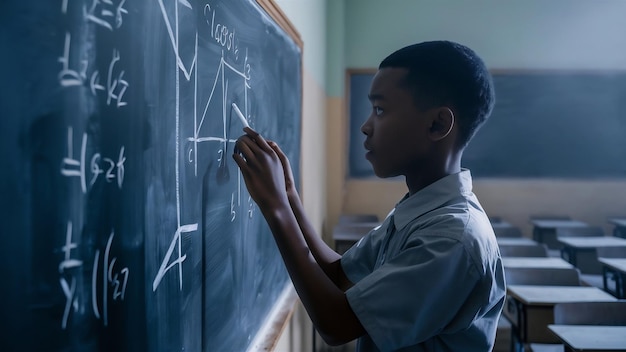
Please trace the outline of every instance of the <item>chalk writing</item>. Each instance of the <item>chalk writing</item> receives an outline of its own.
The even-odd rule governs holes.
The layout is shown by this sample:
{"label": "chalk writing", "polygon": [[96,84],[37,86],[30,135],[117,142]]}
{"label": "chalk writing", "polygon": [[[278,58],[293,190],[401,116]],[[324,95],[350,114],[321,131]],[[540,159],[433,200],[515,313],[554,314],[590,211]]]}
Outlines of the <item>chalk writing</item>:
{"label": "chalk writing", "polygon": [[[128,14],[128,11],[123,7],[126,1],[127,0],[120,0],[115,3],[111,0],[92,0],[89,9],[85,3],[83,6],[83,15],[85,19],[100,26],[108,29],[112,31],[115,29],[119,29],[122,25],[123,20],[122,15]],[[67,14],[69,0],[62,0],[61,13]]]}
{"label": "chalk writing", "polygon": [[[66,31],[64,44],[63,55],[57,60],[62,64],[62,68],[58,75],[59,82],[62,87],[82,86],[87,83],[92,94],[96,96],[98,91],[105,91],[107,105],[111,104],[112,100],[115,100],[117,109],[128,104],[122,100],[124,94],[129,86],[129,82],[124,79],[125,70],[115,71],[115,65],[121,58],[119,51],[113,48],[113,58],[109,64],[107,78],[107,85],[105,86],[100,83],[100,75],[99,70],[95,70],[88,76],[89,61],[86,57],[86,53],[81,52],[77,55],[73,55],[78,59],[71,60],[71,33]],[[126,0],[119,0],[116,5],[112,0],[92,0],[89,8],[85,5],[83,8],[84,17],[89,21],[97,24],[110,30],[120,28],[122,24],[122,15],[129,12],[123,8]],[[63,0],[61,12],[66,15],[68,6],[68,0]],[[78,62],[73,64],[74,60]]]}
{"label": "chalk writing", "polygon": [[[177,215],[177,228],[153,282],[153,292],[157,289],[164,276],[171,269],[177,266],[178,270],[179,287],[182,291],[182,282],[183,278],[182,265],[188,256],[182,252],[181,237],[183,233],[194,232],[198,230],[198,223],[181,224],[181,207],[180,200],[181,196],[180,167],[180,137],[181,99],[180,86],[182,76],[186,81],[194,83],[193,104],[193,113],[194,127],[193,136],[186,139],[192,143],[192,147],[183,154],[188,162],[194,164],[194,175],[198,177],[198,144],[204,142],[217,142],[223,145],[217,153],[218,168],[217,173],[218,183],[225,183],[230,177],[227,165],[229,144],[236,142],[227,135],[227,114],[231,110],[227,110],[228,93],[229,81],[224,74],[227,69],[241,79],[245,92],[242,106],[247,113],[248,108],[247,91],[250,87],[249,82],[252,67],[248,64],[247,53],[242,68],[237,68],[227,62],[223,50],[210,93],[200,117],[196,110],[198,103],[198,32],[195,33],[195,41],[193,49],[185,52],[186,56],[179,50],[179,25],[180,5],[184,6],[187,10],[193,10],[192,4],[185,0],[175,0],[175,15],[171,19],[164,5],[163,0],[158,0],[162,15],[176,60],[176,108],[174,117],[176,129],[175,172],[176,205]],[[227,51],[238,54],[237,40],[234,29],[216,21],[216,13],[208,3],[204,8],[205,19],[211,27],[211,36],[219,45]],[[218,84],[221,88],[223,132],[222,136],[201,136],[201,131]],[[238,169],[238,187],[237,192],[231,194],[230,215],[230,220],[235,221],[237,214],[237,210],[241,205],[241,175]]]}
{"label": "chalk writing", "polygon": [[126,0],[122,0],[115,4],[110,0],[92,0],[91,6],[87,10],[87,6],[83,7],[84,16],[88,20],[94,23],[110,30],[116,29],[122,27],[122,15],[129,12],[123,8]]}
{"label": "chalk writing", "polygon": [[62,64],[63,67],[59,73],[58,78],[61,85],[63,87],[79,86],[83,84],[87,74],[88,61],[85,59],[79,59],[78,68],[71,69],[70,57],[71,43],[71,34],[66,31],[65,37],[63,54],[64,55],[57,60]]}
{"label": "chalk writing", "polygon": [[232,193],[231,196],[231,203],[230,210],[231,218],[231,222],[235,222],[234,221],[236,217],[236,212],[235,197],[235,193]]}
{"label": "chalk writing", "polygon": [[119,109],[119,107],[127,105],[127,103],[122,101],[122,98],[125,92],[129,85],[123,78],[125,71],[121,70],[118,75],[114,80],[113,73],[115,64],[120,60],[120,55],[119,51],[115,50],[113,52],[113,57],[109,67],[107,79],[107,105],[110,105],[112,99],[116,100],[116,105]]}
{"label": "chalk writing", "polygon": [[248,200],[248,214],[249,218],[252,218],[254,214],[255,204],[251,197],[249,195]]}
{"label": "chalk writing", "polygon": [[[164,259],[156,276],[153,282],[153,291],[156,290],[165,274],[173,267],[177,264],[179,267],[179,286],[182,291],[182,264],[187,256],[182,254],[181,234],[196,231],[198,227],[197,223],[193,224],[185,225],[178,228],[171,242]],[[178,255],[170,264],[170,259],[176,246],[178,249]]]}
{"label": "chalk writing", "polygon": [[[95,153],[92,157],[90,163],[91,179],[89,183],[90,188],[96,181],[102,174],[107,184],[116,179],[118,187],[121,189],[123,184],[125,171],[125,164],[126,158],[124,154],[125,149],[122,145],[116,161],[107,157],[102,157],[100,153]],[[70,125],[68,129],[67,157],[63,158],[61,169],[61,175],[68,177],[77,177],[80,179],[81,189],[83,193],[87,192],[88,188],[87,184],[86,153],[88,138],[86,133],[82,133],[82,139],[80,151],[80,157],[74,159],[73,133],[73,129]]]}
{"label": "chalk writing", "polygon": [[[72,308],[77,312],[79,308],[79,304],[78,300],[75,296],[76,290],[76,277],[70,273],[66,273],[68,270],[81,267],[83,263],[81,260],[72,258],[71,253],[72,249],[77,248],[77,244],[72,241],[72,222],[68,221],[66,229],[66,238],[64,246],[61,249],[64,254],[64,260],[59,265],[59,273],[63,275],[60,278],[60,284],[66,299],[66,302],[61,323],[62,329],[66,329],[69,316]],[[69,276],[71,283],[68,283],[68,279],[67,276]]]}
{"label": "chalk writing", "polygon": [[[184,63],[179,52],[178,31],[178,17],[175,18],[175,27],[176,33],[174,33],[174,30],[170,22],[169,17],[166,10],[162,0],[158,0],[159,4],[162,14],[168,33],[172,47],[176,56],[177,67],[182,70],[184,75],[187,80],[189,80],[194,69],[196,63],[197,57],[197,48],[198,36],[196,32],[196,41],[195,50],[190,67],[188,68]],[[179,3],[192,10],[191,4],[185,0],[176,0],[175,5],[177,9],[176,11],[178,14],[178,5]]]}
{"label": "chalk writing", "polygon": [[[58,62],[62,63],[62,68],[58,75],[59,84],[63,87],[81,86],[88,83],[91,93],[96,97],[99,91],[106,93],[106,102],[108,106],[114,101],[117,108],[127,105],[127,102],[123,101],[123,97],[130,84],[124,78],[125,70],[117,70],[116,65],[121,59],[119,51],[113,48],[112,58],[109,64],[107,75],[107,82],[105,87],[100,82],[100,75],[99,70],[94,70],[89,76],[89,80],[87,79],[88,75],[89,63],[87,59],[83,57],[76,60],[71,60],[71,34],[66,32],[63,52],[63,56],[59,57]],[[76,65],[73,61],[79,61]],[[79,57],[85,55],[78,55]]]}
{"label": "chalk writing", "polygon": [[[114,301],[119,300],[123,302],[129,275],[129,268],[125,267],[118,271],[115,271],[116,257],[110,259],[110,252],[114,234],[113,231],[109,236],[103,257],[102,282],[102,305],[103,311],[102,318],[104,327],[108,325],[108,310],[109,288],[114,290],[109,294]],[[100,254],[100,250],[96,250],[92,272],[92,308],[95,316],[100,320],[101,316],[97,300],[97,280]]]}
{"label": "chalk writing", "polygon": [[204,8],[204,14],[206,23],[210,26],[211,30],[211,37],[221,46],[234,53],[236,58],[238,58],[238,47],[236,39],[235,30],[230,28],[224,24],[215,21],[216,14],[215,10],[211,8],[210,4],[206,4]]}
{"label": "chalk writing", "polygon": [[[247,53],[244,60],[243,69],[239,70],[227,63],[223,51],[213,83],[211,91],[206,103],[201,117],[199,123],[194,119],[195,128],[193,137],[188,137],[187,140],[193,142],[194,164],[195,162],[194,171],[197,176],[198,144],[204,142],[218,142],[223,144],[222,148],[219,152],[219,157],[218,159],[219,165],[223,165],[223,154],[227,151],[229,143],[235,143],[237,139],[228,138],[227,131],[227,117],[228,113],[232,108],[232,104],[226,104],[228,97],[228,89],[229,81],[224,74],[226,70],[233,73],[243,79],[245,97],[244,98],[246,111],[248,107],[247,100],[247,92],[250,87],[249,83],[250,79],[251,68],[247,61]],[[219,137],[211,136],[206,137],[200,136],[201,130],[208,113],[208,109],[213,99],[216,88],[221,81],[221,97],[223,109],[222,110],[223,135]],[[247,113],[242,114],[247,115]]]}
{"label": "chalk writing", "polygon": [[[104,327],[108,325],[108,302],[110,297],[115,301],[122,301],[123,302],[130,272],[127,266],[117,271],[115,265],[117,261],[117,257],[111,257],[111,249],[114,236],[113,232],[110,233],[104,253],[102,272],[102,316],[98,304],[98,286],[97,282],[100,256],[100,249],[96,250],[94,257],[94,264],[92,270],[92,278],[91,297],[92,307],[95,317],[99,319],[102,318]],[[79,244],[72,239],[73,233],[73,223],[68,221],[66,229],[66,237],[65,242],[61,250],[64,255],[63,259],[59,265],[60,281],[60,285],[64,294],[66,301],[61,323],[62,329],[66,329],[71,312],[78,313],[85,313],[79,309],[81,307],[77,293],[77,282],[76,278],[73,274],[77,271],[71,269],[78,269],[83,266],[83,261],[72,256],[72,250],[78,248]],[[108,292],[110,288],[113,292]]]}

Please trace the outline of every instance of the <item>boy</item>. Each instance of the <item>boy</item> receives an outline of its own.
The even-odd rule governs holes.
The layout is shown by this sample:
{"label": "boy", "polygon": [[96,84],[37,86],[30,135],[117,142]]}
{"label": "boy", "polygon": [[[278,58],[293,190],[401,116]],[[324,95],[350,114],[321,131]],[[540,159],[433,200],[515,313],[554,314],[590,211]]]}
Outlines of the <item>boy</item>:
{"label": "boy", "polygon": [[293,180],[289,163],[279,147],[248,128],[236,144],[234,158],[241,170],[249,191],[269,224],[290,276],[301,300],[320,335],[330,344],[342,344],[359,337],[358,351],[491,351],[505,295],[504,275],[498,246],[487,216],[473,193],[470,171],[460,167],[462,152],[476,131],[490,114],[495,100],[491,77],[481,59],[467,47],[447,41],[418,43],[398,50],[382,61],[371,85],[369,96],[373,110],[361,129],[365,136],[366,155],[378,177],[405,176],[408,192],[381,225],[372,231],[342,256],[333,251],[314,232],[304,213]]}

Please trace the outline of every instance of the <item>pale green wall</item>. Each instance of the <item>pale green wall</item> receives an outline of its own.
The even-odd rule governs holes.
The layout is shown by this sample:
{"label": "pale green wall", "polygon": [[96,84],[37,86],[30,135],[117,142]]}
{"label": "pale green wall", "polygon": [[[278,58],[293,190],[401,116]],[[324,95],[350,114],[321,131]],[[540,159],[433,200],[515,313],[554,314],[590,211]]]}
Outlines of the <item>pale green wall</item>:
{"label": "pale green wall", "polygon": [[302,37],[304,43],[303,56],[303,63],[305,68],[310,72],[321,87],[325,87],[326,67],[326,0],[276,0],[276,2],[285,14],[294,25]]}
{"label": "pale green wall", "polygon": [[[474,49],[485,61],[489,68],[519,68],[626,69],[626,0],[528,0],[518,1],[486,0],[465,1],[439,0],[332,0],[345,2],[344,21],[331,23],[330,31],[345,30],[344,63],[328,62],[328,70],[337,71],[347,68],[374,67],[389,53],[405,45],[416,42],[441,39],[457,41]],[[327,90],[331,96],[343,96],[344,78],[330,75]],[[343,65],[339,69],[332,65]]]}
{"label": "pale green wall", "polygon": [[344,26],[345,22],[345,0],[329,0],[327,7],[326,23],[327,29],[327,50],[326,57],[327,63],[326,90],[329,96],[341,96],[342,92],[333,91],[331,88],[340,88],[339,82],[342,82],[345,76],[345,30]]}

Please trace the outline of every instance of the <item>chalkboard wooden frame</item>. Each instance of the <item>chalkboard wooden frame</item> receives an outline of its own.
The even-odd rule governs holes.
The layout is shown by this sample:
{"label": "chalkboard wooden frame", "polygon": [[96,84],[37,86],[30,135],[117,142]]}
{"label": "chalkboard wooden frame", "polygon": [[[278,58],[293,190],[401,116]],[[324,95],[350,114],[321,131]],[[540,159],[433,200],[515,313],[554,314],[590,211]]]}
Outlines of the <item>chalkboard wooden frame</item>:
{"label": "chalkboard wooden frame", "polygon": [[[488,121],[479,131],[464,153],[462,165],[470,169],[475,178],[578,179],[622,179],[626,177],[626,121],[623,115],[626,110],[626,70],[559,69],[492,69],[496,94],[496,104]],[[347,159],[347,178],[374,178],[373,172],[363,156],[362,140],[355,140],[361,134],[357,126],[367,118],[364,113],[368,111],[365,82],[370,81],[377,69],[347,69],[346,73]]]}
{"label": "chalkboard wooden frame", "polygon": [[257,2],[272,18],[291,38],[297,45],[302,51],[303,47],[303,42],[301,37],[297,30],[291,21],[287,17],[284,13],[278,6],[274,0],[256,0]]}
{"label": "chalkboard wooden frame", "polygon": [[[290,281],[284,290],[265,323],[249,347],[248,351],[273,351],[290,320],[293,314],[298,297]],[[303,40],[293,24],[273,0],[255,0],[286,33],[287,33],[300,49],[300,60],[302,63],[303,53]],[[300,179],[298,183],[302,185],[302,175],[300,175]],[[301,104],[300,119],[302,121],[302,106]],[[303,67],[301,64],[301,77],[303,77]],[[300,100],[302,101],[303,88],[302,86]],[[302,166],[302,158],[300,158],[300,170]],[[301,197],[304,197],[303,192],[300,190]],[[300,129],[302,135],[302,123]]]}

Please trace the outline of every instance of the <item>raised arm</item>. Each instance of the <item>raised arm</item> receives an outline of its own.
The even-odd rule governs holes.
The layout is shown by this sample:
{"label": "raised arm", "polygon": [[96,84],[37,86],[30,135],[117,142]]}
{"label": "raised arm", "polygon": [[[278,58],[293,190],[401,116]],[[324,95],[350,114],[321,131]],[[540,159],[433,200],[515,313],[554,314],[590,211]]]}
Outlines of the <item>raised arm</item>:
{"label": "raised arm", "polygon": [[[279,156],[282,152],[278,153],[269,145],[265,139],[253,130],[245,128],[246,134],[238,139],[233,157],[240,168],[250,194],[257,204],[270,227],[288,272],[301,300],[318,331],[329,344],[341,344],[363,335],[365,331],[349,305],[343,290],[331,279],[323,269],[324,264],[319,264],[315,255],[325,260],[331,260],[338,265],[340,257],[327,246],[316,236],[304,214],[298,196],[293,209],[286,191],[286,180],[283,162]],[[301,225],[298,221],[296,213],[304,220]],[[313,248],[320,252],[314,255]]]}
{"label": "raised arm", "polygon": [[280,159],[284,174],[287,195],[290,206],[294,214],[307,244],[317,262],[329,278],[340,288],[345,291],[353,285],[346,277],[340,264],[341,256],[325,243],[322,239],[316,232],[305,213],[301,200],[296,188],[289,160],[277,144],[272,141],[268,141],[269,145]]}

